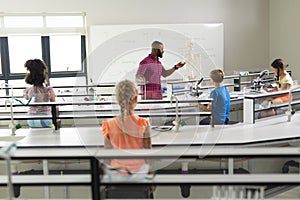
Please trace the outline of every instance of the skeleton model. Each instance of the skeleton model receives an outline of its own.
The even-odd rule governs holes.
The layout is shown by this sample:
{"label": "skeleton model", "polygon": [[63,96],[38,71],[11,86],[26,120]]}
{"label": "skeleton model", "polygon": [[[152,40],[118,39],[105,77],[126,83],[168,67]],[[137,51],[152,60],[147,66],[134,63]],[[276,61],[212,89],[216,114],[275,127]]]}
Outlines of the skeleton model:
{"label": "skeleton model", "polygon": [[188,40],[186,44],[188,50],[187,53],[184,58],[186,63],[185,67],[186,71],[186,73],[185,75],[187,80],[193,80],[196,78],[195,71],[201,72],[200,57],[200,53],[193,53],[193,44],[192,40]]}

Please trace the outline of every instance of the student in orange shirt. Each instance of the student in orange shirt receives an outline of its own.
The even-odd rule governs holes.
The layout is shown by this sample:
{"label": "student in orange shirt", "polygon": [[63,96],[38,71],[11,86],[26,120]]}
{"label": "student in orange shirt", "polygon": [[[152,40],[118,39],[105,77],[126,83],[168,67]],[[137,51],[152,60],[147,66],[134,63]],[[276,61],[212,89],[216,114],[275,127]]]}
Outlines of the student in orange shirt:
{"label": "student in orange shirt", "polygon": [[[135,84],[131,81],[127,80],[123,80],[117,84],[116,89],[116,98],[118,103],[120,107],[120,116],[102,122],[102,130],[104,137],[104,148],[113,149],[149,149],[152,147],[151,142],[150,126],[147,120],[138,116],[134,114],[134,108],[136,107],[138,99],[138,90]],[[132,173],[138,173],[139,171],[147,162],[143,159],[114,159],[110,161],[111,168],[126,168]],[[121,170],[120,173],[123,174],[129,173],[125,170]],[[127,187],[127,191],[138,187],[134,186],[131,189]],[[114,190],[119,189],[115,187]],[[113,189],[110,186],[109,189]],[[116,190],[114,193],[117,194]]]}

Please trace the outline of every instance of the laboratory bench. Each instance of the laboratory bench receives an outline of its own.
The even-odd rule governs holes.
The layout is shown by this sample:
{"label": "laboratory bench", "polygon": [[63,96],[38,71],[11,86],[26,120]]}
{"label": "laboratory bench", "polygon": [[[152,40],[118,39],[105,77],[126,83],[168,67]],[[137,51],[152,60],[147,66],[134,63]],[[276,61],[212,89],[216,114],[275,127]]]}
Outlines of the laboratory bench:
{"label": "laboratory bench", "polygon": [[[231,111],[239,113],[237,119],[241,122],[233,125],[199,125],[195,123],[185,125],[183,124],[177,129],[172,125],[165,126],[160,124],[151,128],[153,150],[142,150],[137,153],[128,151],[124,152],[117,152],[103,149],[104,143],[99,119],[107,119],[118,115],[118,107],[116,102],[91,99],[83,100],[77,102],[69,101],[30,104],[30,106],[51,106],[53,111],[51,117],[55,123],[58,120],[73,120],[75,127],[45,128],[22,128],[15,131],[15,135],[11,135],[11,130],[6,128],[0,129],[0,146],[4,147],[11,142],[15,142],[17,149],[15,154],[10,156],[14,160],[62,160],[71,159],[88,160],[90,164],[89,174],[65,175],[53,175],[33,176],[31,181],[21,175],[13,176],[13,183],[30,186],[37,185],[86,185],[91,186],[91,196],[95,199],[99,198],[99,188],[101,184],[107,185],[112,184],[105,175],[102,180],[99,170],[102,164],[98,160],[113,158],[130,158],[134,157],[162,159],[182,159],[188,163],[196,162],[200,159],[210,158],[227,159],[227,165],[226,174],[220,178],[220,174],[182,176],[182,174],[174,174],[170,176],[159,174],[151,181],[141,183],[144,184],[170,185],[175,184],[211,185],[242,184],[252,185],[264,184],[300,184],[300,180],[297,176],[286,174],[271,175],[267,174],[250,174],[243,176],[235,176],[234,159],[251,159],[255,157],[299,157],[300,135],[300,116],[297,112],[290,117],[285,114],[259,119],[255,119],[255,123],[248,123],[241,117],[240,112],[252,115],[256,112],[264,111],[255,108],[258,99],[265,97],[263,93],[254,93],[243,91],[231,92],[231,104],[234,109]],[[177,100],[168,98],[160,101],[140,100],[135,112],[138,116],[168,119],[191,117],[212,116],[212,112],[202,112],[193,105],[196,102],[213,103],[212,99],[207,99],[208,93],[204,92],[197,97],[182,95],[177,95]],[[14,120],[23,120],[36,118],[26,115],[27,107],[21,104],[13,103]],[[2,103],[0,107],[1,119],[11,120],[10,112]],[[245,99],[251,99],[252,111],[246,111],[241,106],[245,105]],[[7,181],[6,176],[0,176],[0,185],[4,186]],[[86,119],[91,123],[86,126],[79,123],[80,119]],[[295,98],[290,104],[295,106],[299,103]],[[124,184],[142,184],[134,182]],[[281,95],[276,93],[267,95]],[[279,106],[287,107],[287,104]],[[40,120],[43,117],[37,116]]]}
{"label": "laboratory bench", "polygon": [[[55,175],[51,174],[45,175],[16,175],[11,177],[14,184],[25,186],[50,185],[86,185],[91,186],[91,195],[93,199],[99,199],[101,185],[126,184],[139,184],[172,185],[188,184],[195,185],[240,185],[291,184],[297,185],[300,184],[300,178],[293,174],[235,174],[234,161],[247,158],[252,159],[256,157],[299,157],[300,125],[300,114],[296,113],[288,123],[286,116],[274,116],[271,118],[262,119],[253,124],[239,123],[234,125],[196,126],[181,126],[178,131],[173,129],[168,130],[152,128],[151,137],[153,146],[153,150],[130,150],[126,151],[104,150],[103,145],[104,143],[100,125],[93,127],[79,127],[61,128],[57,130],[49,128],[22,128],[15,131],[16,135],[12,137],[10,129],[1,129],[0,146],[5,147],[11,141],[15,142],[17,149],[11,156],[12,160],[77,160],[88,160],[90,163],[90,171],[86,174],[81,174],[71,175],[67,174]],[[184,176],[183,174],[173,174],[171,175],[159,174],[152,180],[139,182],[110,182],[107,176],[102,177],[99,170],[101,167],[100,161],[104,159],[121,158],[133,158],[139,158],[160,159],[177,159],[182,162],[195,162],[200,159],[214,158],[221,159],[226,159],[228,168],[225,175],[215,174],[202,174]],[[7,182],[6,176],[0,176],[0,185],[4,186]]]}
{"label": "laboratory bench", "polygon": [[[286,122],[286,117],[277,117],[271,120],[260,121],[254,124],[238,124],[231,126],[225,126],[217,125],[213,128],[209,126],[182,126],[178,132],[173,130],[165,131],[152,130],[152,136],[153,150],[111,150],[103,149],[103,137],[101,131],[101,127],[84,127],[62,128],[58,131],[49,128],[39,129],[32,128],[28,129],[23,128],[17,130],[15,136],[10,136],[10,129],[5,129],[1,130],[2,135],[9,137],[17,137],[16,144],[16,149],[11,155],[12,161],[41,160],[46,160],[50,162],[54,160],[86,160],[90,162],[90,169],[84,174],[67,174],[63,173],[58,175],[49,173],[32,175],[28,174],[20,174],[12,176],[12,183],[21,186],[37,186],[46,185],[50,186],[59,185],[83,185],[91,187],[91,197],[94,199],[100,199],[100,185],[152,185],[178,185],[182,184],[197,185],[252,185],[257,186],[290,184],[288,185],[300,185],[300,180],[299,175],[291,174],[272,174],[268,173],[262,174],[242,174],[236,173],[234,162],[241,159],[289,157],[293,158],[300,156],[299,146],[283,147],[290,143],[300,140],[300,115],[297,114],[293,117],[292,122]],[[196,160],[215,159],[226,160],[228,169],[224,170],[225,174],[157,174],[152,180],[143,180],[127,182],[119,181],[111,181],[107,176],[103,176],[100,172],[102,159],[124,159],[137,158],[148,159],[153,159],[160,163],[165,159],[177,160],[183,163],[190,163],[198,161]],[[0,185],[5,186],[7,182],[7,176],[3,175],[0,178]],[[4,148],[8,142],[1,141],[0,144]],[[274,147],[274,144],[279,145],[279,147]],[[47,169],[47,164],[43,162]]]}

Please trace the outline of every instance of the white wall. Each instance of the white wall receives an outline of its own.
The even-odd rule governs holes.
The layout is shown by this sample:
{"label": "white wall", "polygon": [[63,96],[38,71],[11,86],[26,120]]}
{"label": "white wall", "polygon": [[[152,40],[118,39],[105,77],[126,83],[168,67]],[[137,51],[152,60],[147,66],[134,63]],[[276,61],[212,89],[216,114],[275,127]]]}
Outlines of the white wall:
{"label": "white wall", "polygon": [[271,0],[270,3],[270,63],[275,58],[280,57],[284,59],[286,63],[290,65],[289,69],[292,70],[293,75],[293,79],[300,80],[300,72],[299,68],[300,64],[300,56],[299,52],[300,42],[300,23],[299,25],[300,18],[300,14],[299,10],[300,6],[300,0]]}
{"label": "white wall", "polygon": [[154,0],[150,1],[144,0],[25,0],[0,0],[0,7],[2,12],[87,12],[87,25],[106,24],[145,24],[172,23],[193,23],[220,22],[224,23],[224,68],[226,73],[230,75],[235,69],[250,70],[265,69],[269,64],[269,0],[172,0]]}

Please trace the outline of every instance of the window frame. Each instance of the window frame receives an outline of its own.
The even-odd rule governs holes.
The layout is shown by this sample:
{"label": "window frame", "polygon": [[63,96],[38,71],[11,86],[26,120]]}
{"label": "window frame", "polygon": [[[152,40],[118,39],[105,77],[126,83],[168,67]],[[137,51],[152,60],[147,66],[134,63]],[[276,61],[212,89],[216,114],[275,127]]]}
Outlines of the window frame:
{"label": "window frame", "polygon": [[[1,66],[2,74],[0,74],[0,80],[5,80],[6,84],[9,80],[24,79],[26,71],[19,73],[11,73],[10,68],[8,41],[8,35],[13,34],[23,35],[28,35],[28,33],[37,33],[41,35],[41,45],[42,57],[48,67],[48,79],[54,78],[73,77],[78,77],[78,76],[86,78],[86,83],[88,83],[87,72],[87,65],[86,58],[87,52],[86,39],[86,32],[85,13],[46,13],[28,14],[20,13],[22,14],[14,13],[2,13],[0,16],[0,46]],[[75,33],[81,35],[81,70],[77,71],[59,72],[52,72],[51,69],[50,57],[51,59],[50,50],[50,34],[55,33],[73,34]],[[39,28],[14,27],[14,28],[4,26],[4,16],[42,16],[44,24],[43,27]],[[83,21],[82,20],[83,27],[47,27],[46,22],[46,16],[81,16]]]}

